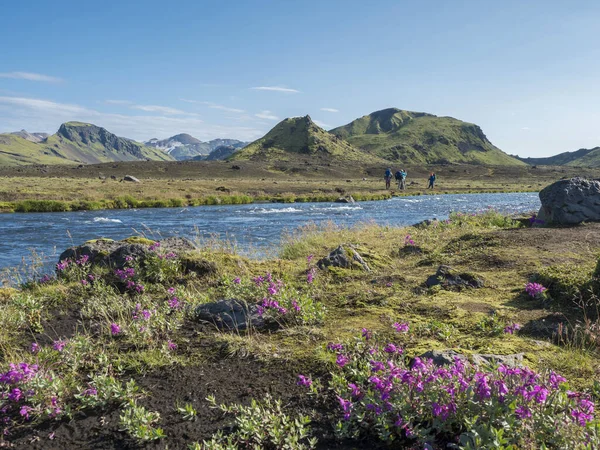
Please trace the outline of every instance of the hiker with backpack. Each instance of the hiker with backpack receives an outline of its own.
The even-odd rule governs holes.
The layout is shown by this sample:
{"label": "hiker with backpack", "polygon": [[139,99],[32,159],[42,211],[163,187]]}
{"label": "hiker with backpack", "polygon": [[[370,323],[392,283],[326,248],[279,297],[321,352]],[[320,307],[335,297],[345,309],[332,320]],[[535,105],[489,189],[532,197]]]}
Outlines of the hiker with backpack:
{"label": "hiker with backpack", "polygon": [[392,176],[392,172],[391,168],[387,168],[385,172],[384,178],[385,180],[386,185],[386,189],[390,189],[391,182]]}
{"label": "hiker with backpack", "polygon": [[405,182],[407,174],[405,170],[403,169],[399,169],[395,174],[395,178],[398,183],[398,189],[401,190],[405,190]]}
{"label": "hiker with backpack", "polygon": [[429,180],[428,190],[429,188],[433,189],[434,188],[434,184],[436,179],[436,177],[435,173],[432,172],[430,175]]}

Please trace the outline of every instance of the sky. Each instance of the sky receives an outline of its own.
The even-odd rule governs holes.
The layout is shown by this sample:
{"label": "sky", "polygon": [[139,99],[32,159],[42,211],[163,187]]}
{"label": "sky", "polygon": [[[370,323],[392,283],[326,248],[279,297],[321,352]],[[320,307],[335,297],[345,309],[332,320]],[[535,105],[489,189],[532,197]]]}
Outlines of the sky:
{"label": "sky", "polygon": [[0,131],[56,132],[61,123],[74,120],[94,123],[116,134],[142,141],[186,132],[202,140],[218,138],[258,139],[283,118],[309,114],[315,122],[327,130],[388,106],[452,117],[478,124],[492,142],[507,153],[535,157],[600,146],[600,49],[597,25],[600,21],[600,1],[431,0],[409,1],[304,0],[300,2],[248,0],[112,1],[31,1],[3,3],[0,36]]}

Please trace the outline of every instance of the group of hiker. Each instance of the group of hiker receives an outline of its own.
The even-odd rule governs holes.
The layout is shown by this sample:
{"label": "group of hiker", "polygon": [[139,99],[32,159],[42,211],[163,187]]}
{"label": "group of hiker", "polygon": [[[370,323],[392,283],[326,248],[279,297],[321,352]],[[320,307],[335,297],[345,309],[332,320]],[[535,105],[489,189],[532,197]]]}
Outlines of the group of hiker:
{"label": "group of hiker", "polygon": [[[398,189],[405,190],[406,186],[406,181],[407,173],[405,169],[400,169],[393,175],[395,179],[398,184]],[[384,177],[386,185],[386,189],[390,189],[392,177],[392,169],[387,167]],[[428,179],[428,189],[433,189],[436,179],[436,175],[432,171]]]}

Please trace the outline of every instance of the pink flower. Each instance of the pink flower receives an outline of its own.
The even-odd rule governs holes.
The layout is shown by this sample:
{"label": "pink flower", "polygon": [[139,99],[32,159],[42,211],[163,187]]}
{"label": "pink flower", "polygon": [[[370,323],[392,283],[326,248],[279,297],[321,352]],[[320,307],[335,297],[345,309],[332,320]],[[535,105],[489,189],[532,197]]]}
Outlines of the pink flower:
{"label": "pink flower", "polygon": [[121,327],[116,323],[112,323],[110,327],[111,333],[113,336],[117,335],[121,333]]}
{"label": "pink flower", "polygon": [[409,331],[409,324],[407,323],[399,323],[397,322],[392,325],[394,329],[398,332],[405,333]]}
{"label": "pink flower", "polygon": [[59,352],[63,352],[62,351],[68,342],[62,340],[58,340],[53,343],[53,349]]}
{"label": "pink flower", "polygon": [[177,349],[177,344],[176,344],[170,340],[169,339],[167,343],[169,350],[173,351]]}
{"label": "pink flower", "polygon": [[233,280],[234,284],[239,284],[237,285],[241,284],[241,278],[239,277],[237,277]]}
{"label": "pink flower", "polygon": [[300,374],[299,376],[298,374],[298,380],[297,385],[306,387],[310,387],[312,384],[313,383],[311,379],[310,378]]}
{"label": "pink flower", "polygon": [[40,349],[40,345],[35,342],[34,341],[31,345],[31,352],[33,353],[37,353]]}
{"label": "pink flower", "polygon": [[336,361],[336,364],[341,368],[342,368],[350,361],[348,357],[342,354],[338,354]]}

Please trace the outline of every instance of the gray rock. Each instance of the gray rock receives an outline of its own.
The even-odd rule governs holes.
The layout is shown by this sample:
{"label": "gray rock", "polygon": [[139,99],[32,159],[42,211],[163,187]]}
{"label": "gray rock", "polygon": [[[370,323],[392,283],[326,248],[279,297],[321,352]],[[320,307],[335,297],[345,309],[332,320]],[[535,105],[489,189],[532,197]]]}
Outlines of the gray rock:
{"label": "gray rock", "polygon": [[317,267],[320,269],[324,269],[331,266],[332,267],[350,268],[358,266],[367,271],[371,271],[368,265],[357,251],[355,246],[348,244],[341,244],[327,256],[321,259],[317,263]]}
{"label": "gray rock", "polygon": [[431,359],[435,365],[439,366],[448,365],[454,364],[456,357],[463,362],[467,360],[466,356],[456,352],[453,350],[431,350],[426,352],[419,356],[422,359]]}
{"label": "gray rock", "polygon": [[129,175],[125,175],[123,179],[125,181],[131,182],[140,183],[140,180],[133,176]]}
{"label": "gray rock", "polygon": [[571,179],[558,181],[543,189],[539,194],[542,205],[537,216],[538,220],[548,224],[574,225],[587,221],[600,221],[600,181],[596,180],[588,180],[581,178],[573,178]]}
{"label": "gray rock", "polygon": [[258,329],[265,326],[265,321],[258,313],[258,307],[254,304],[248,304],[243,301],[235,299],[228,299],[209,303],[198,306],[195,311],[196,319],[199,321],[212,324],[221,330],[245,330],[250,327]]}
{"label": "gray rock", "polygon": [[340,197],[334,201],[337,203],[355,203],[355,201],[352,196],[348,196],[344,197]]}
{"label": "gray rock", "polygon": [[458,273],[450,267],[445,265],[440,265],[435,275],[431,275],[426,281],[425,283],[428,288],[436,285],[440,285],[446,289],[458,288],[459,289],[467,287],[474,288],[480,288],[484,286],[484,281],[469,273]]}
{"label": "gray rock", "polygon": [[475,354],[472,356],[473,364],[477,366],[486,366],[490,365],[492,366],[503,365],[514,368],[519,367],[523,367],[523,361],[524,353],[519,353],[517,354],[504,355],[484,354]]}
{"label": "gray rock", "polygon": [[[149,245],[141,243],[122,241],[116,241],[108,239],[99,239],[84,243],[83,245],[72,247],[64,251],[59,257],[59,262],[67,259],[76,260],[82,256],[87,255],[91,264],[109,266],[116,269],[125,267],[127,257],[134,257],[138,262],[142,262],[151,252]],[[178,237],[172,237],[160,241],[160,251],[165,253],[172,252],[179,254],[193,251],[197,249],[196,245],[191,241],[187,239]]]}
{"label": "gray rock", "polygon": [[[504,355],[484,354],[476,354],[472,355],[472,363],[476,366],[494,366],[502,364],[512,368],[519,367],[523,367],[523,353],[519,353],[517,354]],[[453,350],[431,350],[419,356],[422,359],[430,359],[437,366],[441,366],[454,364],[456,358],[464,362],[468,361],[468,357]]]}

